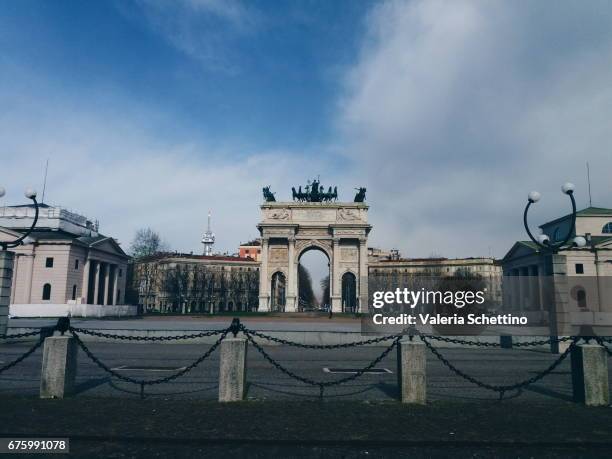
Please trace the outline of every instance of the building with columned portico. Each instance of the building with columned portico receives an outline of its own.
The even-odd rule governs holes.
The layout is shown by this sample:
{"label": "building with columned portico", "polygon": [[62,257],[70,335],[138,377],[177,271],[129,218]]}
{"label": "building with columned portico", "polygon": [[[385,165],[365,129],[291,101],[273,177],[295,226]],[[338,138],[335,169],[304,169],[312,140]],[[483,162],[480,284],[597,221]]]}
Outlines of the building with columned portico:
{"label": "building with columned portico", "polygon": [[[133,308],[125,306],[125,292],[128,257],[116,240],[99,232],[97,223],[83,216],[59,207],[40,204],[38,223],[25,244],[12,249],[15,253],[10,303],[10,315],[15,316],[108,315],[129,314]],[[33,205],[0,207],[0,240],[13,240],[23,234],[32,223],[35,213]]]}

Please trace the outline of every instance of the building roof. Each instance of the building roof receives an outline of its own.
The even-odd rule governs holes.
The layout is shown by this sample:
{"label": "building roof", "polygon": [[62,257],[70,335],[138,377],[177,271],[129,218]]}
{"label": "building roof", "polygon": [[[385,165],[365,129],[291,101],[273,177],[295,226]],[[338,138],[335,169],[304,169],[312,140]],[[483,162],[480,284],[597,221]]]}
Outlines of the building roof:
{"label": "building roof", "polygon": [[[577,217],[602,216],[612,216],[612,209],[607,208],[595,207],[588,207],[583,209],[576,212]],[[571,217],[571,213],[540,225],[540,229],[545,226],[551,225]]]}
{"label": "building roof", "polygon": [[[511,248],[503,258],[502,261],[504,262],[512,258],[517,249],[521,247],[525,247],[535,253],[540,250],[539,246],[532,241],[517,241]],[[596,246],[600,246],[604,244],[612,241],[612,236],[591,236],[592,243]],[[590,246],[579,248],[573,247],[573,238],[568,243],[561,247],[562,251],[564,249],[566,250],[572,248],[579,250],[588,250]]]}
{"label": "building roof", "polygon": [[260,246],[261,244],[260,240],[259,239],[255,239],[253,240],[245,243],[241,243],[240,246],[240,247],[247,246]]}
{"label": "building roof", "polygon": [[[91,237],[75,235],[62,230],[36,229],[36,227],[28,236],[37,241],[59,241],[74,242],[88,247],[92,247],[104,241],[109,241],[109,242],[120,256],[128,257],[121,247],[114,238],[99,234],[96,236]],[[14,232],[23,234],[26,230],[21,229],[13,229]]]}
{"label": "building roof", "polygon": [[143,262],[175,258],[180,258],[192,260],[211,261],[222,261],[245,262],[257,263],[252,257],[245,257],[225,255],[200,255],[172,252],[161,252],[163,253],[158,253],[148,256],[140,258],[136,261]]}
{"label": "building roof", "polygon": [[474,261],[485,260],[495,262],[496,260],[491,257],[475,257],[457,258],[435,257],[430,258],[408,258],[384,259],[378,260],[375,262],[386,263],[399,263],[403,262],[407,263],[416,262],[414,263],[428,262],[441,264],[447,262],[451,263],[454,262],[461,262]]}

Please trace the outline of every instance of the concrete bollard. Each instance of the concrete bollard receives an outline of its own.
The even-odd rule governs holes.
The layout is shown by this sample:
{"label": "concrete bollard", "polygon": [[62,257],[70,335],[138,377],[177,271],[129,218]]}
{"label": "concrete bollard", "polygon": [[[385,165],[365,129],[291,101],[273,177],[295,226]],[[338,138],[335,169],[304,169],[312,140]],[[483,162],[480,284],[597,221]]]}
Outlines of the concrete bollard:
{"label": "concrete bollard", "polygon": [[219,402],[231,402],[244,400],[246,393],[246,366],[247,340],[244,338],[227,338],[220,343],[220,360],[219,383]]}
{"label": "concrete bollard", "polygon": [[52,336],[45,339],[44,344],[40,390],[40,398],[62,398],[72,394],[74,390],[77,367],[77,353],[78,349],[76,341],[73,337],[65,336]]}
{"label": "concrete bollard", "polygon": [[399,343],[398,352],[398,384],[400,389],[401,399],[402,403],[413,404],[426,404],[426,348],[424,343],[420,341],[416,341],[417,337],[415,341],[403,340]]}
{"label": "concrete bollard", "polygon": [[582,344],[573,347],[571,353],[571,365],[574,401],[583,403],[588,406],[606,406],[610,403],[609,396],[608,368],[606,351],[602,346],[591,344]]}

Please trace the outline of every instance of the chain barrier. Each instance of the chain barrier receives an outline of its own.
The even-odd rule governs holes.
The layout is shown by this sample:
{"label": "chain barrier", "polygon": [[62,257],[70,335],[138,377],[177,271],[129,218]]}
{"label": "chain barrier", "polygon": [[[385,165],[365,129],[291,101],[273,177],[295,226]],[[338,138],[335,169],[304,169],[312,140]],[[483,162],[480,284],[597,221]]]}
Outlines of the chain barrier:
{"label": "chain barrier", "polygon": [[131,383],[139,385],[141,389],[141,397],[144,397],[144,387],[166,383],[178,378],[184,375],[192,370],[205,360],[214,352],[230,331],[229,328],[218,332],[220,336],[214,344],[201,356],[188,366],[169,376],[153,380],[142,380],[129,377],[121,374],[112,369],[93,354],[81,339],[76,330],[71,328],[70,330],[78,345],[93,362],[106,372],[118,379]]}
{"label": "chain barrier", "polygon": [[36,335],[40,335],[40,339],[28,350],[18,358],[1,367],[0,368],[0,374],[15,366],[27,358],[31,355],[44,343],[44,339],[40,329],[35,331],[22,333],[18,334],[8,335],[0,335],[2,337],[8,339],[14,339],[34,336]]}
{"label": "chain barrier", "polygon": [[464,379],[482,388],[494,391],[498,393],[501,401],[507,391],[519,390],[528,386],[538,381],[548,375],[562,362],[567,358],[572,348],[580,338],[575,336],[571,338],[572,342],[570,346],[547,368],[533,377],[517,383],[508,385],[495,385],[486,383],[475,378],[460,370],[452,364],[430,343],[426,337],[420,336],[421,339],[430,351],[446,366],[453,372]]}
{"label": "chain barrier", "polygon": [[[488,342],[472,341],[433,335],[422,335],[429,339],[441,342],[470,346],[483,347],[500,348],[502,343],[494,342]],[[541,340],[538,340],[530,342],[520,342],[512,343],[512,347],[526,347],[539,346],[568,341],[573,339],[573,337],[568,336],[566,337],[553,337]]]}
{"label": "chain barrier", "polygon": [[123,335],[99,332],[92,330],[75,327],[71,327],[70,330],[79,334],[99,337],[109,339],[113,339],[129,341],[160,342],[178,340],[196,339],[199,338],[213,336],[221,333],[225,330],[215,330],[186,335],[155,336],[135,336]]}
{"label": "chain barrier", "polygon": [[[265,359],[277,369],[288,376],[305,384],[319,387],[320,397],[323,397],[325,388],[338,385],[352,381],[360,377],[368,371],[375,367],[379,363],[397,346],[402,336],[396,336],[393,342],[375,359],[366,366],[355,373],[347,377],[332,381],[318,381],[299,375],[284,367],[270,356],[252,337],[261,335],[255,334],[250,330],[243,327],[242,330],[250,343]],[[345,348],[350,346],[341,345]],[[318,349],[321,347],[314,347]],[[388,336],[386,339],[390,339]],[[294,345],[299,343],[293,343]]]}
{"label": "chain barrier", "polygon": [[[201,332],[187,335],[153,336],[131,336],[100,332],[71,326],[69,318],[64,317],[59,319],[56,325],[29,332],[9,335],[5,334],[0,335],[0,339],[18,339],[39,335],[37,342],[20,357],[0,368],[0,374],[20,363],[35,352],[43,344],[46,337],[52,336],[55,331],[71,333],[78,345],[93,362],[108,374],[120,380],[140,386],[140,395],[144,397],[144,387],[170,382],[188,373],[212,355],[229,333],[235,336],[241,331],[246,337],[248,342],[274,367],[289,377],[311,386],[318,387],[322,398],[325,388],[340,385],[357,379],[380,363],[399,343],[405,335],[412,341],[414,336],[418,336],[430,351],[448,368],[460,377],[481,388],[497,392],[501,401],[506,392],[523,389],[547,376],[565,360],[581,337],[556,337],[528,342],[513,343],[513,347],[523,347],[538,346],[571,341],[570,346],[546,369],[530,378],[513,384],[503,385],[489,384],[469,375],[456,367],[437,350],[430,341],[434,341],[469,346],[492,348],[501,348],[500,343],[474,341],[438,336],[422,335],[417,332],[406,330],[402,333],[342,344],[320,345],[305,344],[271,336],[245,327],[238,318],[233,319],[231,325],[226,329]],[[82,340],[80,335],[85,335],[127,341],[162,342],[193,339],[220,335],[206,352],[190,364],[174,374],[162,378],[151,380],[137,379],[118,373],[96,357]],[[305,349],[317,349],[321,350],[342,349],[381,343],[393,340],[379,355],[366,366],[347,377],[330,381],[319,381],[297,374],[280,364],[264,350],[263,346],[256,342],[255,338],[264,339],[273,343]],[[605,344],[612,344],[612,337],[585,337],[586,342],[593,339],[606,350],[608,356],[612,356],[612,349]]]}
{"label": "chain barrier", "polygon": [[604,343],[608,343],[612,344],[612,338],[609,338],[595,337],[595,339],[598,343],[600,345],[604,348],[606,352],[609,357],[612,357],[612,349]]}
{"label": "chain barrier", "polygon": [[372,339],[347,343],[328,345],[316,345],[299,343],[271,336],[263,333],[248,329],[242,326],[241,330],[246,334],[267,340],[279,344],[305,349],[324,349],[328,350],[333,349],[340,349],[360,346],[379,343],[395,339],[400,338],[404,335],[402,334],[389,335]]}
{"label": "chain barrier", "polygon": [[17,339],[34,336],[38,335],[42,332],[38,329],[31,332],[27,332],[16,334],[0,334],[0,340],[7,339]]}

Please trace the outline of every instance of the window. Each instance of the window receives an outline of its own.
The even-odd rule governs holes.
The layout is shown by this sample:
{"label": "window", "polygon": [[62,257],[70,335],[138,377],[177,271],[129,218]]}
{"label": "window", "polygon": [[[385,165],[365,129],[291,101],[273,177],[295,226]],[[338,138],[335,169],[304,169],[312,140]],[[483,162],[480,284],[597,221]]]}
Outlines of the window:
{"label": "window", "polygon": [[582,263],[578,263],[576,264],[575,265],[575,270],[576,274],[584,274],[584,267]]}
{"label": "window", "polygon": [[119,277],[122,277],[122,273],[123,273],[121,268],[120,270],[119,268]]}
{"label": "window", "polygon": [[602,229],[602,233],[607,234],[612,234],[612,221],[605,224]]}
{"label": "window", "polygon": [[50,300],[51,296],[51,284],[47,283],[43,286],[42,300]]}
{"label": "window", "polygon": [[52,268],[54,263],[54,258],[52,257],[47,257],[45,263],[45,267],[48,268]]}
{"label": "window", "polygon": [[72,300],[76,300],[77,286],[78,285],[73,285],[72,292]]}
{"label": "window", "polygon": [[74,269],[77,270],[78,270],[79,266],[79,260],[77,259],[75,259]]}
{"label": "window", "polygon": [[121,291],[119,288],[117,291],[116,304],[119,304],[120,302],[121,295]]}
{"label": "window", "polygon": [[555,229],[553,235],[553,241],[556,242],[560,241],[561,239],[560,232],[560,228],[558,227],[556,228]]}

